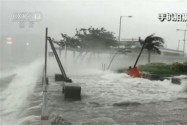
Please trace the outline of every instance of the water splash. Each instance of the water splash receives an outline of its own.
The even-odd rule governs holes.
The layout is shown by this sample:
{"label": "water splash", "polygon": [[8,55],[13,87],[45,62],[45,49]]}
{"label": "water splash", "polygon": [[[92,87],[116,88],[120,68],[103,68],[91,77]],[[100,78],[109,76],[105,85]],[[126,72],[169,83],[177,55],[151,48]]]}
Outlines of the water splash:
{"label": "water splash", "polygon": [[[0,96],[1,102],[1,111],[0,115],[1,119],[1,124],[4,125],[9,125],[13,124],[15,125],[19,124],[18,118],[18,114],[22,111],[25,104],[27,104],[27,98],[32,92],[36,84],[38,79],[42,72],[42,67],[43,61],[40,59],[34,61],[28,65],[22,67],[12,72],[16,74],[15,76],[4,91],[0,93],[1,97]],[[5,75],[6,76],[8,73]]]}

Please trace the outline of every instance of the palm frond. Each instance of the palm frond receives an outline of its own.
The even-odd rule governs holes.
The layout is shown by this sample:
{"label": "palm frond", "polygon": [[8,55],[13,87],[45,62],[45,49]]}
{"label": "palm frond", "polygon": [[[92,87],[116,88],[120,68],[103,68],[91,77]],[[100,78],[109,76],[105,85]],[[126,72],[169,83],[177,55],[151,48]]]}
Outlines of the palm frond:
{"label": "palm frond", "polygon": [[161,50],[160,52],[159,48],[155,47],[153,47],[152,51],[158,53],[156,54],[161,54]]}
{"label": "palm frond", "polygon": [[152,41],[151,38],[156,34],[154,33],[150,35],[145,38],[144,42],[151,42]]}
{"label": "palm frond", "polygon": [[163,47],[163,43],[156,41],[152,43],[153,45],[154,46],[159,47]]}
{"label": "palm frond", "polygon": [[159,42],[163,44],[165,43],[163,38],[155,36],[153,37],[149,40],[154,41],[155,41]]}
{"label": "palm frond", "polygon": [[152,51],[158,53],[159,54],[162,52],[158,49],[161,47],[163,47],[164,42],[165,43],[163,38],[162,37],[154,36],[155,34],[154,33],[146,37],[144,41],[143,42],[140,38],[139,41],[142,46],[142,43],[147,42],[145,43],[145,47],[148,51]]}
{"label": "palm frond", "polygon": [[158,41],[162,43],[164,43],[164,39],[162,37],[154,36],[156,34],[154,33],[146,37],[145,42],[149,42]]}
{"label": "palm frond", "polygon": [[140,38],[139,39],[139,42],[142,46],[144,42],[145,41]]}

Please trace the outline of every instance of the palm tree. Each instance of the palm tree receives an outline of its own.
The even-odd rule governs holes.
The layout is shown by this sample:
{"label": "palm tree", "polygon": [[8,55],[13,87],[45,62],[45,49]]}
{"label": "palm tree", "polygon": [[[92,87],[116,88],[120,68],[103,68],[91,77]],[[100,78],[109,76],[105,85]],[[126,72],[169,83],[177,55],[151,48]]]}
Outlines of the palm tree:
{"label": "palm tree", "polygon": [[163,38],[162,37],[154,36],[156,34],[152,34],[148,36],[144,39],[146,40],[142,40],[139,38],[140,45],[141,44],[142,46],[145,41],[145,45],[144,48],[147,49],[148,53],[148,63],[152,62],[151,61],[151,53],[154,52],[158,54],[161,54],[161,50],[160,52],[159,48],[164,46],[162,45],[165,43]]}

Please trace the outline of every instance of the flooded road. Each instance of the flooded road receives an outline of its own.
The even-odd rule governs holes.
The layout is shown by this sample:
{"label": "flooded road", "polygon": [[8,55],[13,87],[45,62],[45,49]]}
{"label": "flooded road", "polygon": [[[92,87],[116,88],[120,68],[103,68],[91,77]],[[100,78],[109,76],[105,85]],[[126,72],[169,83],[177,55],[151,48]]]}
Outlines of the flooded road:
{"label": "flooded road", "polygon": [[[49,62],[48,72],[49,80],[48,106],[49,112],[49,120],[51,121],[54,116],[59,116],[69,121],[74,125],[187,125],[187,84],[185,80],[181,85],[172,85],[170,80],[158,81],[152,81],[140,78],[132,78],[123,72],[121,74],[109,71],[103,71],[103,70],[91,67],[87,68],[77,67],[77,69],[66,69],[68,76],[76,83],[80,85],[82,89],[81,92],[82,99],[79,101],[72,101],[64,100],[62,92],[62,82],[54,82],[54,74],[59,72],[58,67],[53,60],[52,64]],[[15,70],[1,74],[1,85],[0,87],[1,91],[0,95],[1,107],[0,119],[2,125],[40,125],[41,119],[42,93],[42,67],[43,61],[40,59]]]}
{"label": "flooded road", "polygon": [[103,72],[96,75],[72,76],[74,82],[78,83],[82,88],[82,101],[65,101],[62,94],[61,87],[61,83],[59,82],[54,83],[52,79],[49,88],[49,109],[51,116],[58,115],[71,122],[75,125],[127,125],[183,125],[187,124],[187,99],[186,86],[184,85],[179,86],[171,84],[169,80],[163,81],[151,81],[143,79],[138,78],[136,79],[128,77],[126,74],[120,74],[109,72]]}

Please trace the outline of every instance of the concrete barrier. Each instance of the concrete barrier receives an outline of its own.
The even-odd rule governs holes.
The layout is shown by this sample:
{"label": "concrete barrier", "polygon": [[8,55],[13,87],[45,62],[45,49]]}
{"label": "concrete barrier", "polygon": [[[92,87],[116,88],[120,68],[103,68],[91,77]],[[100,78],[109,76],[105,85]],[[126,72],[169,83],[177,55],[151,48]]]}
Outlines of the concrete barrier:
{"label": "concrete barrier", "polygon": [[161,77],[159,75],[151,74],[150,76],[150,80],[161,80]]}
{"label": "concrete barrier", "polygon": [[55,79],[56,83],[58,81],[63,81],[71,83],[73,81],[71,79],[63,77],[65,76],[61,74],[55,74]]}
{"label": "concrete barrier", "polygon": [[142,72],[141,75],[141,77],[146,79],[153,80],[164,80],[164,78],[160,76],[155,74],[151,74],[146,72]]}
{"label": "concrete barrier", "polygon": [[67,99],[80,100],[81,98],[81,88],[78,84],[74,83],[68,83],[64,82],[63,84],[62,91],[63,95],[64,93],[64,98]]}
{"label": "concrete barrier", "polygon": [[171,81],[173,84],[177,84],[180,85],[181,83],[181,78],[173,77],[172,76]]}
{"label": "concrete barrier", "polygon": [[61,74],[55,74],[55,81],[65,81],[65,77]]}
{"label": "concrete barrier", "polygon": [[171,78],[171,82],[174,84],[178,84],[179,85],[183,83],[183,82],[186,83],[187,83],[187,77],[185,76],[176,76]]}

